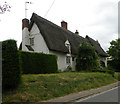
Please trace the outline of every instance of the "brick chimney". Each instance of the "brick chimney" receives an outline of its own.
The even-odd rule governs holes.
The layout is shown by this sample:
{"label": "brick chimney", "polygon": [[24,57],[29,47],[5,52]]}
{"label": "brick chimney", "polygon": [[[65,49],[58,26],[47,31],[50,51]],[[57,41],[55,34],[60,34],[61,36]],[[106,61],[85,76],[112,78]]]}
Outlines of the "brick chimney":
{"label": "brick chimney", "polygon": [[75,33],[75,34],[79,35],[79,33],[77,29]]}
{"label": "brick chimney", "polygon": [[61,27],[62,27],[67,30],[67,22],[63,21],[61,23]]}
{"label": "brick chimney", "polygon": [[29,20],[25,18],[25,19],[22,20],[22,31],[25,27],[28,28],[29,26]]}
{"label": "brick chimney", "polygon": [[29,25],[29,20],[25,18],[22,20],[22,50],[26,51],[27,49],[26,45],[30,45],[29,40],[29,33],[28,29]]}

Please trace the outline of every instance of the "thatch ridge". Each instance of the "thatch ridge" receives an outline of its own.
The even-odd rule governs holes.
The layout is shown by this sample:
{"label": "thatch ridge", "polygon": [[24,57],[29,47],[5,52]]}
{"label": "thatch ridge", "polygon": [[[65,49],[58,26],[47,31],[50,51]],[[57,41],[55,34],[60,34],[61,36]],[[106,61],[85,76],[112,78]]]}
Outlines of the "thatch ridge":
{"label": "thatch ridge", "polygon": [[107,55],[100,45],[100,44],[96,42],[96,41],[91,38],[87,36],[85,37],[87,38],[83,38],[83,37],[76,34],[59,26],[51,22],[46,19],[42,18],[43,17],[36,15],[38,14],[33,13],[32,17],[31,18],[31,22],[29,27],[29,31],[30,31],[33,25],[34,22],[38,27],[47,45],[50,50],[55,51],[67,53],[69,52],[68,48],[65,45],[65,41],[67,40],[69,41],[71,46],[71,50],[72,54],[76,55],[77,54],[77,50],[80,43],[84,40],[88,42],[95,47],[96,51],[98,54],[98,55],[102,56],[107,57]]}

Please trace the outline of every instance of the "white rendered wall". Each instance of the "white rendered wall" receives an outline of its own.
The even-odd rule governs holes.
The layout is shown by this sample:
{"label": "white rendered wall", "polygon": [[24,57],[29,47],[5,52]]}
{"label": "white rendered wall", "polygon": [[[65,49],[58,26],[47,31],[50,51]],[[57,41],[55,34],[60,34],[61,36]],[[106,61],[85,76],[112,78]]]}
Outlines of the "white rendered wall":
{"label": "white rendered wall", "polygon": [[29,51],[25,45],[30,45],[30,38],[34,38],[34,44],[35,45],[31,46],[34,50],[34,52],[42,52],[48,54],[55,54],[57,57],[58,69],[62,71],[65,71],[67,67],[68,66],[70,65],[74,71],[75,69],[76,61],[74,61],[76,60],[72,61],[72,56],[71,59],[71,64],[67,64],[66,62],[66,58],[67,54],[59,52],[53,51],[51,51],[49,50],[45,41],[36,24],[34,23],[31,30],[30,29],[30,33],[26,27],[23,31],[23,39],[22,37],[23,43],[22,45],[23,49],[21,50],[28,51]]}
{"label": "white rendered wall", "polygon": [[33,48],[35,52],[41,52],[49,54],[49,50],[45,41],[38,28],[36,24],[34,23],[32,28],[30,32],[30,37],[33,38],[34,38],[34,45],[31,47]]}
{"label": "white rendered wall", "polygon": [[107,67],[107,58],[105,57],[100,57],[100,60],[104,62],[105,63],[105,67]]}
{"label": "white rendered wall", "polygon": [[28,28],[25,27],[22,31],[22,50],[24,51],[28,51],[27,47],[24,45],[29,45],[29,33]]}
{"label": "white rendered wall", "polygon": [[75,71],[76,67],[76,58],[77,57],[73,56],[74,58],[74,62],[72,59],[71,63],[72,61],[72,70]]}
{"label": "white rendered wall", "polygon": [[68,65],[66,63],[66,54],[64,53],[54,51],[50,51],[50,54],[55,54],[57,57],[58,70],[65,71]]}

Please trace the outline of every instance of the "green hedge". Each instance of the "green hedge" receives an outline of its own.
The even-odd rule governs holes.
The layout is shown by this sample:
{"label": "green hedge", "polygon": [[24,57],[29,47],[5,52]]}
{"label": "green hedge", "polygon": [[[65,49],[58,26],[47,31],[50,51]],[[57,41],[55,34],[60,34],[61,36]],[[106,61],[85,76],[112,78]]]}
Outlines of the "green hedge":
{"label": "green hedge", "polygon": [[99,72],[111,74],[114,78],[115,71],[111,68],[109,66],[108,68],[98,69],[93,69],[92,72]]}
{"label": "green hedge", "polygon": [[14,40],[5,40],[7,41],[3,41],[2,44],[2,86],[3,90],[14,88],[15,88],[20,84],[21,78],[21,73],[19,65],[19,57],[17,48],[16,41]]}
{"label": "green hedge", "polygon": [[44,54],[42,53],[29,52],[19,51],[20,53],[21,61],[21,65],[23,73],[24,74],[39,74],[52,73],[56,73],[58,70],[57,63],[57,59],[55,55]]}
{"label": "green hedge", "polygon": [[107,62],[108,66],[113,68],[113,70],[114,68],[116,72],[120,72],[120,67],[119,69],[120,63],[119,58],[118,60],[114,59],[112,60],[108,60]]}

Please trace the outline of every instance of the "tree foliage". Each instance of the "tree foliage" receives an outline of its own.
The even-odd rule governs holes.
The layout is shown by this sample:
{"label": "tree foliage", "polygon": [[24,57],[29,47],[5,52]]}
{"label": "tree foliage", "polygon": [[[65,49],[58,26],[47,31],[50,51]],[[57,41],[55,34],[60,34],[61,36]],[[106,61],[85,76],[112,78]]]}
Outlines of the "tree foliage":
{"label": "tree foliage", "polygon": [[112,57],[112,61],[110,62],[110,66],[114,68],[116,71],[120,71],[120,67],[119,69],[120,65],[120,39],[115,39],[117,40],[114,40],[110,42],[111,46],[110,46],[108,51],[106,52]]}
{"label": "tree foliage", "polygon": [[85,42],[82,42],[79,46],[78,50],[78,54],[76,62],[76,67],[77,71],[82,71],[80,70],[87,71],[91,71],[92,69],[97,67],[98,65],[99,67],[98,57],[97,52],[96,54],[95,48],[88,43],[84,41]]}

